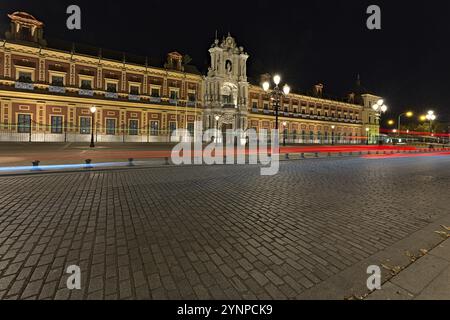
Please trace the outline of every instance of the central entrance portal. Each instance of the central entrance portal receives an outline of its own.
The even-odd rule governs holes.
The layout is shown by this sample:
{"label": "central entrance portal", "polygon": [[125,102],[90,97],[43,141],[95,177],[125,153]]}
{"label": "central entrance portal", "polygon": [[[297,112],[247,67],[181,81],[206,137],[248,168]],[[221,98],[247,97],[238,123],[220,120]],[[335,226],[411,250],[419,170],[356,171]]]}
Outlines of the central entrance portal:
{"label": "central entrance portal", "polygon": [[230,139],[232,137],[227,137],[227,130],[233,130],[233,126],[232,124],[228,124],[224,123],[223,125],[222,123],[222,140],[224,145],[228,144],[230,142],[226,139]]}

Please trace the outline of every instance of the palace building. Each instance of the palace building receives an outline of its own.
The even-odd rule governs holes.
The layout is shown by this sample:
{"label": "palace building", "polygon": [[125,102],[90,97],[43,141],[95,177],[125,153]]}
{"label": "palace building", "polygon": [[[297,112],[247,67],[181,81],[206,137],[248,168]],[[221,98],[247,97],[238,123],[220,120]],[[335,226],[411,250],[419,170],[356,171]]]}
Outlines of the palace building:
{"label": "palace building", "polygon": [[[0,45],[0,141],[73,142],[89,141],[93,131],[98,142],[169,142],[172,131],[182,127],[192,133],[197,129],[195,122],[202,122],[205,129],[268,129],[275,128],[274,105],[258,83],[250,83],[247,74],[247,62],[250,57],[230,34],[221,41],[215,39],[209,50],[211,61],[207,74],[203,75],[178,52],[172,52],[167,55],[167,62],[162,66],[153,65],[147,61],[134,61],[125,57],[109,57],[99,49],[97,53],[80,52],[75,45],[71,48],[61,48],[47,42],[44,36],[44,23],[23,11],[8,15],[11,25]],[[291,143],[330,143],[333,136],[336,143],[364,143],[367,138],[373,143],[379,133],[379,118],[371,106],[381,98],[363,91],[360,85],[350,93],[345,102],[323,98],[323,85],[318,84],[311,95],[301,95],[293,93],[282,99],[279,111],[279,126]],[[96,107],[96,113],[91,113],[91,107]]]}

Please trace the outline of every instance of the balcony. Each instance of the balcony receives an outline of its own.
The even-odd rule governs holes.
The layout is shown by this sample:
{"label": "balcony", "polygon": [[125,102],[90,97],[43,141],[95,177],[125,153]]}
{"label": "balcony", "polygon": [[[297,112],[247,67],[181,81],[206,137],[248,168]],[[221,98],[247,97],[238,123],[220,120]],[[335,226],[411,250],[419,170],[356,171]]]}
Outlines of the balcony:
{"label": "balcony", "polygon": [[273,112],[269,111],[271,110],[265,109],[263,111],[264,114],[270,114]]}
{"label": "balcony", "polygon": [[118,99],[118,93],[114,92],[105,92],[105,98],[114,99]]}
{"label": "balcony", "polygon": [[176,99],[171,99],[173,98],[169,99],[169,104],[172,105],[176,106],[178,104],[178,100]]}
{"label": "balcony", "polygon": [[80,94],[78,95],[85,96],[91,96],[91,98],[94,94],[94,91],[91,89],[80,89],[78,93]]}
{"label": "balcony", "polygon": [[140,99],[141,99],[139,95],[129,94],[128,99],[131,101],[140,101]]}
{"label": "balcony", "polygon": [[28,90],[34,90],[34,84],[25,82],[16,82],[15,84],[15,88],[17,89]]}
{"label": "balcony", "polygon": [[66,91],[65,87],[61,86],[50,85],[49,88],[49,92],[54,93],[58,93],[62,94],[66,93]]}
{"label": "balcony", "polygon": [[187,101],[187,106],[190,107],[195,107],[197,103],[196,101]]}
{"label": "balcony", "polygon": [[259,113],[259,112],[258,108],[252,108],[252,112],[255,113]]}
{"label": "balcony", "polygon": [[149,99],[150,102],[153,103],[161,103],[161,97],[159,97],[151,96]]}

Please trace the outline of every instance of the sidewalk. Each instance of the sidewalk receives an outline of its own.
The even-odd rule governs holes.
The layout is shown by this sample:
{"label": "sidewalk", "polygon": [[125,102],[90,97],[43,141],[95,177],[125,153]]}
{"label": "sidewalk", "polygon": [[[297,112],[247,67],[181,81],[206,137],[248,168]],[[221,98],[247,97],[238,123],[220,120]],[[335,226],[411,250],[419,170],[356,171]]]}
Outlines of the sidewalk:
{"label": "sidewalk", "polygon": [[[410,300],[414,299],[419,300],[450,300],[450,238],[443,242],[438,246],[413,263],[407,268],[382,285],[382,289],[374,292],[365,299],[370,300]],[[446,235],[450,234],[450,229]]]}

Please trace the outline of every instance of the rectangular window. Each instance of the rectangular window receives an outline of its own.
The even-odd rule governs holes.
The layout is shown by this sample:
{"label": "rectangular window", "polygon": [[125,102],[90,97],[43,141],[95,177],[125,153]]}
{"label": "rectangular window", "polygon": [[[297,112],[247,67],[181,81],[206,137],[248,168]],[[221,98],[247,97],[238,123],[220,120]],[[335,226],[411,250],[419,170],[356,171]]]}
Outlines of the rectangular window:
{"label": "rectangular window", "polygon": [[254,109],[258,109],[258,102],[254,102],[256,101],[252,102],[252,108]]}
{"label": "rectangular window", "polygon": [[188,95],[188,99],[190,102],[194,102],[196,101],[196,97],[195,93],[189,93]]}
{"label": "rectangular window", "polygon": [[156,97],[156,98],[160,97],[160,89],[158,88],[152,88],[151,91],[151,95],[152,97]]}
{"label": "rectangular window", "polygon": [[51,116],[51,133],[55,134],[59,134],[63,133],[63,117],[61,116]]}
{"label": "rectangular window", "polygon": [[150,135],[153,136],[158,136],[159,132],[159,122],[157,121],[151,121],[150,124]]}
{"label": "rectangular window", "polygon": [[91,118],[89,117],[81,117],[80,120],[80,134],[90,134],[91,132]]}
{"label": "rectangular window", "polygon": [[52,86],[56,86],[60,87],[64,86],[64,77],[60,76],[52,76],[51,86],[52,84]]}
{"label": "rectangular window", "polygon": [[116,119],[106,119],[106,134],[109,135],[115,135],[116,133]]}
{"label": "rectangular window", "polygon": [[175,100],[179,99],[178,98],[178,92],[173,90],[171,90],[170,93],[170,99]]}
{"label": "rectangular window", "polygon": [[81,81],[81,89],[90,90],[92,89],[92,82],[93,81],[84,79],[82,80]]}
{"label": "rectangular window", "polygon": [[187,129],[191,137],[195,136],[194,135],[194,123],[191,122],[187,124]]}
{"label": "rectangular window", "polygon": [[32,74],[31,72],[27,72],[19,71],[18,76],[18,81],[27,83],[31,83],[32,81]]}
{"label": "rectangular window", "polygon": [[170,122],[169,125],[169,129],[171,135],[176,129],[176,122]]}
{"label": "rectangular window", "polygon": [[115,83],[107,83],[106,90],[107,92],[116,93],[117,91],[117,84]]}
{"label": "rectangular window", "polygon": [[18,126],[17,128],[19,133],[30,133],[31,131],[31,115],[27,114],[19,114],[18,117]]}
{"label": "rectangular window", "polygon": [[140,93],[139,91],[140,87],[135,85],[131,85],[130,88],[130,94],[135,95],[139,95]]}
{"label": "rectangular window", "polygon": [[138,120],[130,120],[129,123],[129,135],[138,135],[139,128],[138,124]]}
{"label": "rectangular window", "polygon": [[264,103],[264,110],[268,110],[269,109],[269,105],[266,103]]}

